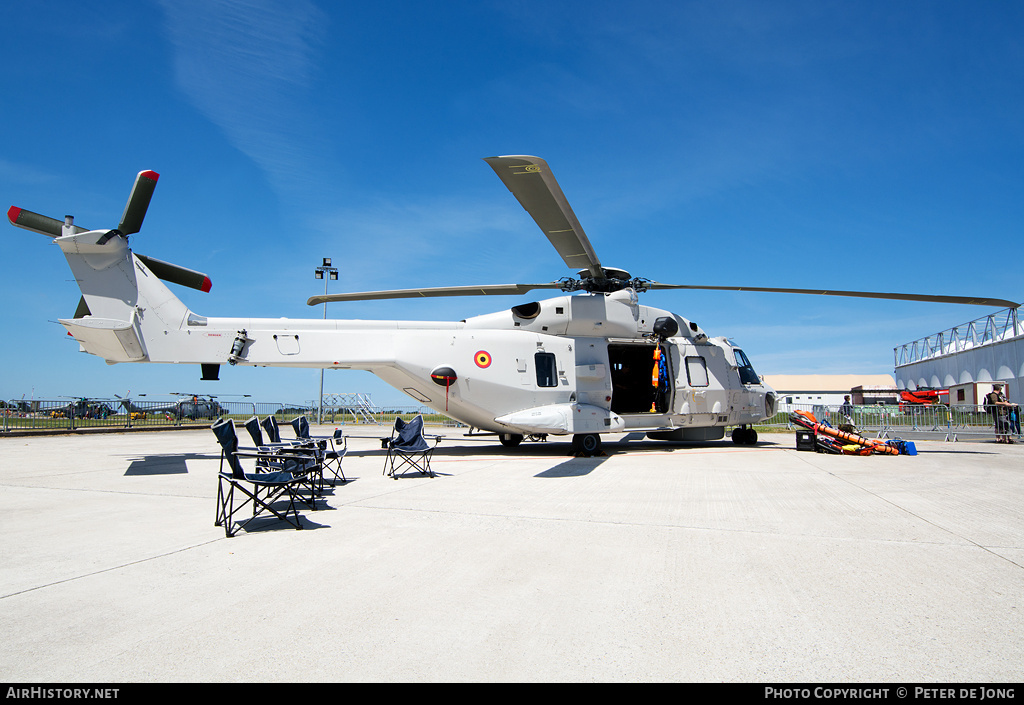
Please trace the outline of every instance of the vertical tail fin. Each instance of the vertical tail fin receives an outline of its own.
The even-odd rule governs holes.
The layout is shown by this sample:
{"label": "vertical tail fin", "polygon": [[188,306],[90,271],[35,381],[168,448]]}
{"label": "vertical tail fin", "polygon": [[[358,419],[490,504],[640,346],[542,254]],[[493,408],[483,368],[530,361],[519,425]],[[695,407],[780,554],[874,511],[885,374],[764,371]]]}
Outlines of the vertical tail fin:
{"label": "vertical tail fin", "polygon": [[[8,219],[14,226],[53,237],[64,253],[82,293],[82,298],[73,318],[60,321],[80,343],[84,351],[103,357],[109,362],[152,361],[146,341],[168,348],[162,339],[169,330],[182,330],[191,312],[161,283],[161,279],[207,292],[211,289],[210,279],[204,274],[146,256],[134,254],[128,246],[126,236],[140,231],[160,174],[147,170],[138,173],[117,229],[90,231],[75,225],[71,216],[66,216],[64,222],[13,206],[8,211]],[[168,351],[164,350],[158,358],[165,362]]]}
{"label": "vertical tail fin", "polygon": [[109,362],[138,362],[151,360],[146,342],[157,329],[179,329],[187,319],[190,311],[129,248],[126,239],[114,231],[88,231],[82,233],[65,235],[55,240],[64,253],[80,288],[90,315],[81,318],[61,319],[60,323],[78,340],[84,351],[104,358]]}

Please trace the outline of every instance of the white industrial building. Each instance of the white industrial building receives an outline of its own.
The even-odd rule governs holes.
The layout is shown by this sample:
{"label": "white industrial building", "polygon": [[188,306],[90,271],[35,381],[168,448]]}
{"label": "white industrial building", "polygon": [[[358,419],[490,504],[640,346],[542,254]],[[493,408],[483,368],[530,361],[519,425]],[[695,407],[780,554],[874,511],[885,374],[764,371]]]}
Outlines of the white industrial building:
{"label": "white industrial building", "polygon": [[991,391],[993,382],[1005,383],[1004,392],[1010,401],[1020,403],[1024,396],[1024,328],[1016,308],[1009,308],[898,347],[894,349],[896,383],[899,389],[949,389],[949,404],[956,405],[981,404],[984,396]]}
{"label": "white industrial building", "polygon": [[856,404],[898,403],[898,391],[892,376],[885,374],[842,374],[840,375],[764,375],[764,381],[778,392],[778,410],[784,412],[800,409],[809,409],[812,405],[835,406],[842,405],[845,395],[851,395],[851,401]]}

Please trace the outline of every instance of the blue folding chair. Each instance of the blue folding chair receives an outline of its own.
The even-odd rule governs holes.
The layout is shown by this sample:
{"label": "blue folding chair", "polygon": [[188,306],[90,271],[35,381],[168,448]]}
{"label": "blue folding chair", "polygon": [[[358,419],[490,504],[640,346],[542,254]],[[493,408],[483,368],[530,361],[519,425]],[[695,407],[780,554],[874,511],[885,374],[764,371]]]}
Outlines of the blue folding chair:
{"label": "blue folding chair", "polygon": [[282,442],[279,429],[276,418],[272,415],[265,418],[261,423],[261,425],[266,432],[270,443],[280,443]]}
{"label": "blue folding chair", "polygon": [[[311,489],[317,494],[322,494],[324,465],[323,450],[310,440],[301,440],[285,442],[278,441],[264,442],[262,430],[267,430],[269,435],[281,439],[276,425],[268,425],[267,421],[272,420],[272,416],[267,418],[262,425],[254,415],[244,425],[255,445],[260,451],[282,455],[303,456],[309,459],[305,472],[315,477],[315,481],[310,484]],[[266,464],[266,458],[261,458],[257,460],[258,467]]]}
{"label": "blue folding chair", "polygon": [[[314,445],[320,449],[319,459],[325,471],[331,472],[333,476],[331,483],[332,488],[336,486],[339,475],[343,483],[347,482],[341,467],[341,460],[347,452],[347,443],[341,430],[337,428],[332,436],[320,436],[314,437],[310,435],[310,428],[307,418],[303,415],[292,420],[291,424],[298,440]],[[330,442],[331,449],[327,450],[327,442]]]}
{"label": "blue folding chair", "polygon": [[340,475],[341,483],[347,483],[347,479],[344,474],[342,467],[342,460],[347,453],[347,441],[341,429],[336,429],[332,437],[330,437],[331,446],[331,450],[326,451],[324,455],[323,465],[324,471],[328,471],[333,474],[333,478],[331,482],[331,487],[335,486]]}
{"label": "blue folding chair", "polygon": [[[303,529],[296,508],[297,492],[310,481],[305,471],[308,462],[299,457],[283,457],[258,451],[254,452],[239,451],[233,419],[221,419],[211,427],[222,449],[221,462],[218,477],[217,509],[215,526],[224,526],[226,536],[231,537],[261,515],[270,514],[298,529]],[[240,457],[256,457],[260,472],[246,473],[240,461]],[[239,523],[235,515],[250,504],[252,508],[252,515]],[[282,511],[273,505],[283,499],[287,499],[287,505]],[[244,496],[236,505],[236,490]],[[223,469],[226,461],[229,470]]]}
{"label": "blue folding chair", "polygon": [[407,423],[397,416],[391,438],[384,439],[387,449],[384,471],[388,476],[397,479],[396,473],[407,466],[411,470],[415,470],[426,476],[435,477],[430,467],[430,462],[433,451],[441,440],[440,436],[430,436],[435,440],[432,446],[423,432],[423,419],[421,414]]}

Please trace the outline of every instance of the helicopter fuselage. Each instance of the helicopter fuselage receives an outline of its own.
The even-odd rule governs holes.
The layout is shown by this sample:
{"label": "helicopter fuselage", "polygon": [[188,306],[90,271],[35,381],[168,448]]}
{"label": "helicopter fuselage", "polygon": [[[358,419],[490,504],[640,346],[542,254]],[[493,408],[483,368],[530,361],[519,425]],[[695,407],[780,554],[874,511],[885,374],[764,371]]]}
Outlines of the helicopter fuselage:
{"label": "helicopter fuselage", "polygon": [[69,234],[57,239],[76,274],[91,315],[61,321],[84,350],[113,362],[146,362],[366,370],[425,405],[474,428],[505,434],[593,434],[639,430],[677,440],[721,439],[725,426],[755,423],[774,414],[775,393],[758,379],[742,352],[724,338],[709,338],[698,325],[669,312],[639,304],[633,290],[561,296],[455,322],[256,318],[206,318],[193,313],[116,237],[96,246],[96,233]]}

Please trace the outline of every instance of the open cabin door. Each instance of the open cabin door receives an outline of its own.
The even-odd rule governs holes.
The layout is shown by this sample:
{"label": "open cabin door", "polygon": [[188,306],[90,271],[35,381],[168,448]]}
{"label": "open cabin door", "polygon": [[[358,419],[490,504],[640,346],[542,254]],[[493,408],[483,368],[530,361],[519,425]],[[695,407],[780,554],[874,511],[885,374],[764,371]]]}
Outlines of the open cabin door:
{"label": "open cabin door", "polygon": [[612,385],[611,411],[618,414],[665,413],[669,411],[672,398],[674,376],[669,346],[644,343],[609,343],[608,348]]}

